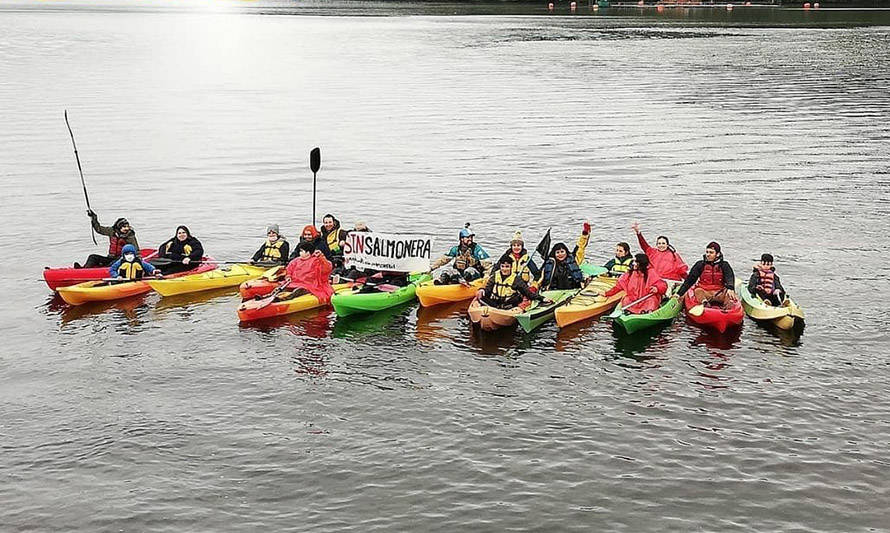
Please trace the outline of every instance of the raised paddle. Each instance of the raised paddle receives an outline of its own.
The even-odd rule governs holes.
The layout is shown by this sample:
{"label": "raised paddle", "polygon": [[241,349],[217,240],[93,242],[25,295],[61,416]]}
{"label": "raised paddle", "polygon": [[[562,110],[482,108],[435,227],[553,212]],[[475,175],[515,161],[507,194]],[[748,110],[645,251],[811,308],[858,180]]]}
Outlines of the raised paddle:
{"label": "raised paddle", "polygon": [[312,214],[313,226],[315,225],[316,215],[316,176],[321,164],[321,157],[320,148],[316,147],[310,151],[310,168],[313,173],[313,212]]}
{"label": "raised paddle", "polygon": [[[81,164],[79,158],[79,156],[74,137],[67,115],[67,110],[64,110],[64,117],[72,142],[79,172],[86,204],[88,211],[92,212],[84,179]],[[94,246],[98,244],[95,237],[95,232],[91,223],[91,236]]]}

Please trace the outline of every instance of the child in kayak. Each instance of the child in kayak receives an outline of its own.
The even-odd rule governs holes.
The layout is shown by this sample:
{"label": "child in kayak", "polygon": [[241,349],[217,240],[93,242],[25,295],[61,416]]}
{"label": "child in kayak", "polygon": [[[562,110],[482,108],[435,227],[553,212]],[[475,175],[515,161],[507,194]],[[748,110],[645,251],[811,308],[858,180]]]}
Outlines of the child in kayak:
{"label": "child in kayak", "polygon": [[332,265],[320,250],[315,250],[311,242],[301,242],[295,251],[297,257],[290,261],[286,268],[286,280],[290,282],[286,285],[290,289],[302,289],[313,294],[323,303],[329,302],[333,292],[329,278],[332,270]]}
{"label": "child in kayak", "polygon": [[634,222],[631,226],[635,233],[642,250],[648,257],[653,268],[664,278],[671,280],[681,280],[685,279],[688,273],[688,267],[676,250],[670,243],[667,237],[662,235],[657,237],[655,249],[649,245],[640,231],[640,226],[638,222]]}
{"label": "child in kayak", "polygon": [[512,273],[518,273],[524,282],[529,283],[540,276],[540,270],[530,257],[528,252],[525,248],[521,232],[516,230],[510,243],[510,248],[506,250],[502,257],[510,260]]}
{"label": "child in kayak", "polygon": [[754,265],[753,272],[748,283],[748,289],[751,294],[755,294],[761,298],[764,302],[774,306],[781,306],[783,302],[785,291],[782,285],[773,265],[774,259],[771,254],[763,253],[760,262]]}
{"label": "child in kayak", "polygon": [[251,263],[281,264],[285,264],[289,255],[289,243],[280,233],[278,224],[272,224],[267,227],[267,239],[256,252],[251,259]]}
{"label": "child in kayak", "polygon": [[543,267],[543,273],[540,285],[541,290],[572,289],[581,288],[584,279],[584,275],[565,244],[560,242],[553,246],[548,258]]}
{"label": "child in kayak", "polygon": [[724,259],[719,242],[710,242],[707,246],[703,259],[695,263],[678,291],[672,297],[682,297],[688,290],[694,286],[694,299],[704,305],[720,305],[726,310],[730,309],[737,300],[737,296],[733,289],[735,281],[733,269]]}
{"label": "child in kayak", "polygon": [[631,265],[633,261],[633,257],[630,252],[630,247],[628,243],[624,242],[620,242],[616,244],[615,252],[615,256],[602,266],[608,270],[609,277],[619,277],[630,270]]}
{"label": "child in kayak", "polygon": [[467,223],[459,232],[459,243],[439,258],[431,262],[430,268],[431,272],[453,261],[452,265],[441,273],[436,282],[440,284],[466,283],[482,277],[489,274],[492,266],[489,255],[480,245],[474,242],[474,234],[469,228],[471,224]]}
{"label": "child in kayak", "polygon": [[111,227],[102,226],[98,220],[97,214],[91,210],[86,211],[91,220],[91,224],[94,231],[99,234],[109,237],[109,246],[108,255],[90,254],[82,267],[78,262],[74,264],[74,268],[85,268],[109,266],[121,256],[123,247],[128,244],[133,245],[138,251],[139,247],[135,233],[126,218],[118,218]]}
{"label": "child in kayak", "polygon": [[151,264],[141,259],[135,246],[127,243],[122,249],[122,253],[121,257],[113,263],[109,269],[110,277],[126,280],[135,280],[142,279],[144,274],[153,275],[158,277],[162,277],[161,271],[157,269]]}
{"label": "child in kayak", "polygon": [[648,313],[657,309],[660,305],[661,300],[667,290],[667,285],[657,270],[651,265],[647,255],[641,253],[636,255],[631,270],[620,277],[615,285],[602,295],[608,298],[623,290],[626,294],[619,305],[626,306],[644,297],[645,299],[626,309],[626,312],[636,314]]}
{"label": "child in kayak", "polygon": [[162,271],[166,274],[188,271],[199,266],[204,252],[203,247],[199,240],[192,236],[188,228],[183,225],[179,225],[176,230],[176,235],[158,247],[158,258],[168,260],[169,264],[162,267]]}
{"label": "child in kayak", "polygon": [[501,309],[509,309],[519,306],[524,299],[541,301],[546,304],[553,302],[530,290],[529,286],[522,278],[513,271],[513,261],[507,257],[503,257],[498,260],[498,270],[490,277],[485,287],[477,292],[477,298],[484,304]]}

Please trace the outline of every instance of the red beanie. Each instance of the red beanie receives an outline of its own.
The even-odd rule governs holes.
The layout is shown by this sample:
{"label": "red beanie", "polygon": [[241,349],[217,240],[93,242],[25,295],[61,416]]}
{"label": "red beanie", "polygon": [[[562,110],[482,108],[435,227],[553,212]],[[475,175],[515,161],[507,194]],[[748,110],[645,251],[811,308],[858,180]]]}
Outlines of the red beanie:
{"label": "red beanie", "polygon": [[707,248],[714,249],[718,254],[721,253],[721,248],[718,242],[712,241],[705,247]]}

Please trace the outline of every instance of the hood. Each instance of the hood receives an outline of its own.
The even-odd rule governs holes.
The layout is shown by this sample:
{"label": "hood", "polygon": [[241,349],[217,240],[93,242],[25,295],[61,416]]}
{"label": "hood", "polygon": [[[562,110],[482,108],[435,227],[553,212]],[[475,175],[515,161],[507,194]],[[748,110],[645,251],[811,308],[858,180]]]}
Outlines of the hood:
{"label": "hood", "polygon": [[127,244],[122,248],[121,252],[121,256],[126,255],[124,254],[131,253],[136,254],[137,258],[139,256],[138,252],[135,247],[131,244]]}

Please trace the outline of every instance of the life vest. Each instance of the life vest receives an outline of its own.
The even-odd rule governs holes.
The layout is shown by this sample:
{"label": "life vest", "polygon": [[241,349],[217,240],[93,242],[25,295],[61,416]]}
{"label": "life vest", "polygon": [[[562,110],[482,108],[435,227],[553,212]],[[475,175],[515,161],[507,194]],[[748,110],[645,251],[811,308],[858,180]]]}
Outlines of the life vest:
{"label": "life vest", "polygon": [[775,276],[774,272],[772,268],[768,269],[764,269],[759,267],[756,267],[759,273],[759,280],[758,287],[762,289],[766,294],[772,294],[774,290],[774,280]]}
{"label": "life vest", "polygon": [[340,231],[339,228],[335,228],[326,235],[326,241],[329,249],[332,253],[337,254],[340,252],[339,239],[339,235]]}
{"label": "life vest", "polygon": [[114,236],[109,237],[109,244],[108,255],[112,257],[118,257],[121,255],[122,249],[127,243],[126,237],[121,237],[115,234]]}
{"label": "life vest", "polygon": [[118,276],[123,279],[134,280],[141,279],[144,273],[144,269],[142,265],[138,260],[131,263],[123,260],[117,270]]}
{"label": "life vest", "polygon": [[516,291],[512,288],[517,274],[513,272],[505,278],[502,275],[500,271],[495,273],[494,282],[492,289],[492,298],[498,301],[505,301],[514,295]]}
{"label": "life vest", "polygon": [[[190,244],[185,244],[182,248],[181,256],[185,257],[190,255],[193,249]],[[170,250],[174,243],[175,242],[171,242],[167,244],[165,250],[165,254],[169,254]]]}
{"label": "life vest", "polygon": [[719,263],[707,263],[706,261],[701,275],[698,281],[698,284],[702,289],[709,290],[719,291],[724,289],[724,281],[723,270],[719,267]]}
{"label": "life vest", "polygon": [[267,262],[280,262],[282,258],[281,249],[285,241],[280,238],[275,243],[271,243],[267,240],[263,249],[263,253],[260,261]]}
{"label": "life vest", "polygon": [[628,254],[625,258],[614,258],[614,263],[609,272],[611,276],[615,277],[619,277],[629,270],[634,259],[632,255]]}
{"label": "life vest", "polygon": [[513,274],[519,274],[522,279],[527,283],[530,282],[531,274],[528,267],[529,257],[527,252],[517,259],[512,252],[509,256],[512,260],[511,269]]}
{"label": "life vest", "polygon": [[457,270],[462,271],[470,267],[475,267],[479,263],[475,256],[474,252],[477,245],[474,243],[471,247],[467,247],[465,251],[461,252],[458,246],[458,253],[455,257],[454,262],[454,266]]}

